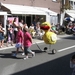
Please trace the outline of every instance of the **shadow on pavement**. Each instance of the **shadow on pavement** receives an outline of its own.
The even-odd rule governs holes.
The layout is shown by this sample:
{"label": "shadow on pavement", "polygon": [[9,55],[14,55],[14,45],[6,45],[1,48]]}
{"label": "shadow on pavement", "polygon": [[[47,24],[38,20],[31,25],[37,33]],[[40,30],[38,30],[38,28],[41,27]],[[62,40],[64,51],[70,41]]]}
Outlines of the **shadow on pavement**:
{"label": "shadow on pavement", "polygon": [[65,56],[55,59],[51,61],[47,62],[44,63],[31,68],[20,71],[16,73],[10,75],[71,75],[72,71],[72,68],[71,70],[69,66],[70,58],[74,53],[70,53],[72,54],[69,54]]}
{"label": "shadow on pavement", "polygon": [[73,36],[63,37],[61,38],[63,39],[68,39],[75,40],[75,36],[71,35]]}
{"label": "shadow on pavement", "polygon": [[[7,58],[18,59],[24,59],[20,57],[16,57],[12,56],[13,55],[11,54],[16,52],[14,51],[12,51],[12,53],[5,53],[0,53],[0,58]],[[20,51],[19,53],[21,53]]]}
{"label": "shadow on pavement", "polygon": [[[22,51],[19,51],[18,56],[16,57],[14,57],[11,55],[17,51],[12,51],[12,53],[0,53],[0,58],[6,58],[19,59],[23,59],[24,58],[24,54],[23,56],[21,55]],[[38,54],[39,53],[46,53],[39,50],[31,50]],[[29,54],[29,58],[33,57],[31,56],[33,55]]]}
{"label": "shadow on pavement", "polygon": [[34,51],[36,53],[42,53],[42,51],[40,50],[31,50]]}

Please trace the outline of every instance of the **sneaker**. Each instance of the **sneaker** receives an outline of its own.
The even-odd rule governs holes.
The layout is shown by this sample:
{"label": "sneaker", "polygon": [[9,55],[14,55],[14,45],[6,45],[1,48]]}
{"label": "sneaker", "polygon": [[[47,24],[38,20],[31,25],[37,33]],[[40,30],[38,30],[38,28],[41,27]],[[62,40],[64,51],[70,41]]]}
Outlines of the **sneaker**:
{"label": "sneaker", "polygon": [[17,57],[15,56],[18,54],[14,53],[12,55],[13,57]]}
{"label": "sneaker", "polygon": [[22,53],[22,55],[25,55],[25,53]]}
{"label": "sneaker", "polygon": [[28,59],[28,57],[27,55],[24,59],[23,57],[24,60]]}
{"label": "sneaker", "polygon": [[35,52],[32,52],[32,56],[35,57]]}

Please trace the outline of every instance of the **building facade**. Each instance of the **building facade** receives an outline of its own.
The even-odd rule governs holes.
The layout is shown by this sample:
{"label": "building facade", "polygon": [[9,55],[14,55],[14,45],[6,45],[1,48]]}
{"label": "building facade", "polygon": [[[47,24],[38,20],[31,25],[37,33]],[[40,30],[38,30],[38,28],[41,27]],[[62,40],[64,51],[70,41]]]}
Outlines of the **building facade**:
{"label": "building facade", "polygon": [[65,13],[69,16],[75,19],[75,0],[69,0],[70,9],[66,10]]}
{"label": "building facade", "polygon": [[71,9],[75,9],[75,0],[69,0],[71,8]]}
{"label": "building facade", "polygon": [[0,2],[7,4],[14,4],[18,5],[29,6],[40,7],[44,7],[49,9],[59,14],[60,14],[60,2],[57,2],[60,0],[0,0]]}
{"label": "building facade", "polygon": [[6,26],[7,22],[6,21],[11,17],[18,17],[20,20],[20,18],[24,20],[26,24],[27,23],[29,27],[30,25],[33,21],[35,19],[37,19],[38,22],[39,18],[43,18],[43,21],[46,21],[52,23],[57,24],[59,20],[57,19],[59,19],[60,9],[60,2],[57,0],[39,0],[41,1],[37,0],[0,0],[0,13],[5,12],[6,13],[8,13],[3,15],[4,14],[0,14],[0,17],[2,17],[0,20],[3,24],[3,26],[6,30]]}

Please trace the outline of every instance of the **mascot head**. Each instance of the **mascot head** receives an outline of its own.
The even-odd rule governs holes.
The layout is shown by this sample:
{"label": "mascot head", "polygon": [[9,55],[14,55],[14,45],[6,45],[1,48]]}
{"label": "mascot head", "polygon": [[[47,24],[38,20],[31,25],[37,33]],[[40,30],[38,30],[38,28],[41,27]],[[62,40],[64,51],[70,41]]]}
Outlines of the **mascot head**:
{"label": "mascot head", "polygon": [[41,29],[45,31],[49,30],[50,28],[51,30],[51,24],[47,22],[43,22],[40,26],[40,30]]}

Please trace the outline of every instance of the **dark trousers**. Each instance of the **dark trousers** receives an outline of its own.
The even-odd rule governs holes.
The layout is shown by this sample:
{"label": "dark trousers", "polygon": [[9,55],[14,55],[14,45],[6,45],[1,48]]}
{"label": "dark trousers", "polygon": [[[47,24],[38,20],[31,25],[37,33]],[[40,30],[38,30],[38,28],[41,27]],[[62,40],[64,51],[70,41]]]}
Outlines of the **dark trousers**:
{"label": "dark trousers", "polygon": [[16,43],[16,41],[17,31],[14,31],[14,43]]}
{"label": "dark trousers", "polygon": [[32,50],[31,52],[30,47],[24,47],[25,56],[26,55],[28,55],[28,53],[32,53]]}

